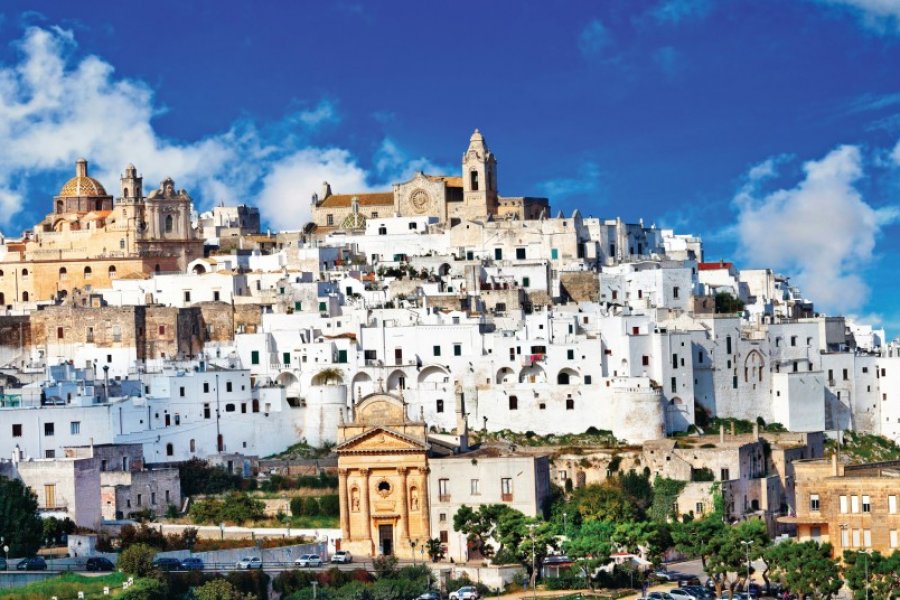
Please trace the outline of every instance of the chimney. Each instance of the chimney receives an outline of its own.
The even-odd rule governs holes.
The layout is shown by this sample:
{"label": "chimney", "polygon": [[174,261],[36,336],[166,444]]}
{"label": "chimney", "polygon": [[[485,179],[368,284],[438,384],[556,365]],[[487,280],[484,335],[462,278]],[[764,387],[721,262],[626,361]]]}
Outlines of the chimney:
{"label": "chimney", "polygon": [[724,424],[720,424],[720,432],[719,430],[720,438],[720,443],[724,444],[725,438],[724,428]]}
{"label": "chimney", "polygon": [[322,181],[321,194],[319,194],[319,199],[324,200],[333,194],[331,190],[330,185],[327,181]]}

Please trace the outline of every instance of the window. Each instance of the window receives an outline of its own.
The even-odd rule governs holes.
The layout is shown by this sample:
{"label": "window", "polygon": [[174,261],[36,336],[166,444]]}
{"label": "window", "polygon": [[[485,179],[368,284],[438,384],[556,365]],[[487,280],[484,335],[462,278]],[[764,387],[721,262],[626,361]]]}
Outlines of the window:
{"label": "window", "polygon": [[848,499],[846,495],[841,495],[839,498],[839,512],[842,514],[846,514],[848,511]]}
{"label": "window", "polygon": [[166,446],[166,455],[169,456],[173,456],[174,454],[174,447],[172,443],[167,443]]}
{"label": "window", "polygon": [[211,417],[211,408],[209,403],[205,403],[204,405],[203,412],[204,419],[210,419]]}
{"label": "window", "polygon": [[437,357],[441,356],[441,348],[439,345],[435,345],[434,347],[433,345],[433,356]]}
{"label": "window", "polygon": [[512,479],[510,478],[501,478],[501,499],[504,501],[511,501],[513,496]]}
{"label": "window", "polygon": [[158,330],[158,334],[161,336],[165,335],[166,331],[166,326],[164,325],[159,325]]}
{"label": "window", "polygon": [[259,365],[260,358],[259,353],[260,352],[256,350],[252,350],[254,351],[251,351],[251,364],[254,365]]}
{"label": "window", "polygon": [[820,510],[820,499],[818,494],[810,494],[810,511],[817,512]]}
{"label": "window", "polygon": [[670,381],[671,387],[671,392],[676,394],[677,390],[677,378],[675,377],[671,377]]}
{"label": "window", "polygon": [[80,433],[80,421],[73,421],[71,422],[70,423],[70,434],[73,435],[79,435]]}
{"label": "window", "polygon": [[551,248],[551,259],[555,260],[558,259],[558,249],[556,248]]}
{"label": "window", "polygon": [[439,522],[444,523],[448,522],[447,521],[447,513],[442,512],[440,513],[439,514]]}
{"label": "window", "polygon": [[517,410],[518,408],[518,401],[517,396],[513,395],[512,394],[509,398],[508,402],[509,410]]}
{"label": "window", "polygon": [[231,403],[227,403],[225,407],[225,411],[226,413],[235,412],[236,408],[235,404]]}
{"label": "window", "polygon": [[117,274],[116,266],[112,265],[108,268],[108,278],[112,279],[116,278]]}
{"label": "window", "polygon": [[894,529],[889,531],[889,544],[891,548],[898,548],[898,531]]}
{"label": "window", "polygon": [[584,378],[584,383],[586,384],[590,384],[592,383],[592,379],[591,375],[585,375]]}
{"label": "window", "polygon": [[897,514],[897,495],[890,495],[888,498],[888,512],[891,514]]}
{"label": "window", "polygon": [[703,502],[697,502],[695,505],[695,514],[699,515],[704,514],[705,510],[705,506]]}
{"label": "window", "polygon": [[334,225],[334,215],[332,214],[326,214],[326,225],[330,226]]}
{"label": "window", "polygon": [[12,437],[22,437],[22,425],[20,424],[12,424]]}
{"label": "window", "polygon": [[863,547],[870,548],[872,544],[871,539],[871,529],[863,529]]}
{"label": "window", "polygon": [[167,215],[165,219],[165,223],[164,227],[166,233],[170,233],[173,231],[173,227],[174,221],[172,215]]}
{"label": "window", "polygon": [[44,484],[44,507],[49,508],[56,507],[56,499],[55,495],[56,489],[56,484]]}
{"label": "window", "polygon": [[50,437],[54,436],[54,423],[45,423],[44,426],[44,434],[46,437]]}
{"label": "window", "polygon": [[480,495],[480,479],[470,479],[470,491],[471,495]]}
{"label": "window", "polygon": [[458,343],[453,345],[453,350],[454,356],[461,356],[462,352],[462,348],[461,344],[458,344]]}
{"label": "window", "polygon": [[136,501],[136,505],[138,506],[142,506],[142,494],[138,493],[137,496]]}
{"label": "window", "polygon": [[729,335],[727,336],[726,337],[726,354],[731,355],[732,353],[732,339],[730,335]]}
{"label": "window", "polygon": [[862,513],[871,513],[871,507],[870,496],[866,495],[862,495]]}
{"label": "window", "polygon": [[849,378],[848,369],[844,369],[842,370],[843,380],[845,381],[849,380]]}
{"label": "window", "polygon": [[284,365],[290,365],[291,361],[291,357],[290,352],[283,352],[282,361]]}
{"label": "window", "polygon": [[643,355],[642,358],[642,366],[649,366],[650,362],[650,358],[649,355]]}
{"label": "window", "polygon": [[67,274],[67,270],[64,266],[59,269],[59,280],[62,281],[66,281],[68,278]]}
{"label": "window", "polygon": [[387,230],[386,226],[382,225],[378,228],[378,234],[381,235],[387,235]]}
{"label": "window", "polygon": [[859,513],[859,497],[855,495],[850,497],[851,503],[851,513]]}
{"label": "window", "polygon": [[678,299],[679,298],[680,288],[676,286],[673,289],[673,297],[674,299]]}
{"label": "window", "polygon": [[795,335],[790,337],[790,344],[792,347],[796,347],[797,343],[797,336]]}
{"label": "window", "polygon": [[183,296],[184,294],[184,302],[188,302],[187,303],[191,302],[191,292],[189,291],[184,291]]}
{"label": "window", "polygon": [[443,413],[444,411],[444,400],[440,399],[436,401],[436,412],[439,413]]}
{"label": "window", "polygon": [[442,529],[439,533],[439,537],[441,545],[442,544],[447,544],[448,542],[449,537],[448,535],[448,531]]}
{"label": "window", "polygon": [[477,171],[474,170],[470,172],[470,189],[473,191],[479,191],[479,175]]}
{"label": "window", "polygon": [[852,541],[854,547],[860,547],[861,539],[861,529],[853,529],[852,532]]}
{"label": "window", "polygon": [[516,257],[517,259],[522,260],[526,258],[526,249],[524,248],[516,248]]}
{"label": "window", "polygon": [[672,357],[672,368],[677,370],[678,366],[678,354],[673,352]]}
{"label": "window", "polygon": [[49,450],[45,450],[44,457],[45,458],[50,459],[54,459],[55,457],[55,450],[51,449]]}
{"label": "window", "polygon": [[530,286],[530,277],[523,277],[523,282],[522,284],[524,288],[529,288]]}
{"label": "window", "polygon": [[438,484],[438,494],[441,501],[448,501],[450,497],[449,488],[449,479],[439,479]]}
{"label": "window", "polygon": [[850,546],[850,532],[844,527],[841,531],[841,546],[845,548]]}
{"label": "window", "polygon": [[502,248],[495,248],[494,251],[494,256],[495,260],[502,260],[503,256],[503,253]]}
{"label": "window", "polygon": [[231,381],[227,381],[226,384],[226,392],[232,392],[233,390],[232,382]]}
{"label": "window", "polygon": [[570,398],[566,398],[566,410],[574,410],[574,399]]}
{"label": "window", "polygon": [[726,481],[730,480],[730,472],[728,468],[722,468],[720,471],[720,480],[722,481]]}
{"label": "window", "polygon": [[64,328],[62,327],[57,327],[57,339],[64,339]]}

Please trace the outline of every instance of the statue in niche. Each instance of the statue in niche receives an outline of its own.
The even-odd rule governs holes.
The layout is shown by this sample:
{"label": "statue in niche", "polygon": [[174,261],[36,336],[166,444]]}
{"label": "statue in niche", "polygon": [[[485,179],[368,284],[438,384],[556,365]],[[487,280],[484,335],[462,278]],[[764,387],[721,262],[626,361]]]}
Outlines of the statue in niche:
{"label": "statue in niche", "polygon": [[410,502],[411,510],[419,510],[419,497],[418,490],[416,487],[412,487],[410,495]]}
{"label": "statue in niche", "polygon": [[358,488],[354,487],[351,491],[351,510],[354,512],[359,512],[360,508],[360,503],[359,492]]}

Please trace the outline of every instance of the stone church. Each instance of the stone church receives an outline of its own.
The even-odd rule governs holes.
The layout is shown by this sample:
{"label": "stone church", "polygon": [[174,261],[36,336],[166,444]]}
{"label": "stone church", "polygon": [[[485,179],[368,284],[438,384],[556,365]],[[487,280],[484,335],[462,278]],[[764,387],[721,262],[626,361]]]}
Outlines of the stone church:
{"label": "stone church", "polygon": [[394,217],[429,216],[436,217],[438,222],[452,226],[464,220],[481,221],[492,219],[539,219],[543,215],[549,216],[549,203],[546,198],[528,197],[506,197],[498,195],[497,160],[488,147],[482,134],[476,129],[462,158],[461,176],[434,176],[419,172],[408,181],[394,184],[391,192],[333,194],[328,182],[323,182],[321,193],[313,195],[311,212],[316,231],[325,233],[339,229],[350,230],[364,228],[366,219]]}
{"label": "stone church", "polygon": [[20,240],[5,240],[0,246],[0,308],[14,304],[65,299],[76,289],[109,287],[112,279],[128,277],[145,277],[152,273],[183,271],[192,260],[203,256],[203,243],[191,225],[192,200],[184,190],[176,190],[172,178],[165,179],[157,189],[144,196],[142,178],[130,163],[121,177],[120,197],[115,201],[98,180],[88,175],[88,162],[80,158],[76,163],[75,176],[66,182],[53,200],[51,212]]}
{"label": "stone church", "polygon": [[428,453],[430,449],[425,422],[409,420],[403,399],[384,393],[374,393],[365,397],[356,405],[354,422],[338,426],[338,454],[341,548],[359,556],[394,555],[403,558],[415,558],[420,546],[429,539],[428,484]]}

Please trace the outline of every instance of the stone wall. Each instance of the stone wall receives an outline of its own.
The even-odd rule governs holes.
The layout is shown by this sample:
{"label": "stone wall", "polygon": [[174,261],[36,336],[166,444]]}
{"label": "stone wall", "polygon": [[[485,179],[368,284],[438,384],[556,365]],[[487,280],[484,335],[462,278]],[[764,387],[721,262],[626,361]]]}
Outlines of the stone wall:
{"label": "stone wall", "polygon": [[576,302],[599,302],[599,280],[597,274],[589,271],[584,272],[564,272],[560,274],[560,278],[561,296]]}

